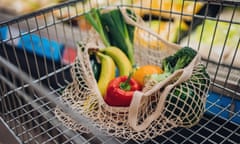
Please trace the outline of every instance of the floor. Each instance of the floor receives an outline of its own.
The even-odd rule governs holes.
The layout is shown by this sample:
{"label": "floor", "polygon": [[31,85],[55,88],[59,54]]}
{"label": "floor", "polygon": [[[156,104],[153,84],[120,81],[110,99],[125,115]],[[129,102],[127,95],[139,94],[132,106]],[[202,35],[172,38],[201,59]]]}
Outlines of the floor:
{"label": "floor", "polygon": [[3,122],[0,120],[0,144],[19,144],[19,143],[15,138],[10,132]]}

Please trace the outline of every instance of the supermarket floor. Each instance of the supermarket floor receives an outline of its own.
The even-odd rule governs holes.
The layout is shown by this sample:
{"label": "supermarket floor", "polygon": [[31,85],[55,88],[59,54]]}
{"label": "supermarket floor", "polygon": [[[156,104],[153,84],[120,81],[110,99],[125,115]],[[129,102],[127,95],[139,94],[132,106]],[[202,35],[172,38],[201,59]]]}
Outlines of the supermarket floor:
{"label": "supermarket floor", "polygon": [[1,119],[0,117],[0,144],[17,144],[19,143],[12,134],[9,130],[6,125]]}

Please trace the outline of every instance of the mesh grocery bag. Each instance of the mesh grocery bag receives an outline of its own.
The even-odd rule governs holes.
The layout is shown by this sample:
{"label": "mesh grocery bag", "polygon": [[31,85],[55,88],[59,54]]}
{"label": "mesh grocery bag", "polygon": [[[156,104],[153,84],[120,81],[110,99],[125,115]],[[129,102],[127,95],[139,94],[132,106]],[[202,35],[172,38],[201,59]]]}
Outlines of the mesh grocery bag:
{"label": "mesh grocery bag", "polygon": [[[91,120],[96,128],[109,135],[127,139],[143,140],[156,137],[176,127],[190,127],[198,123],[205,110],[206,97],[210,83],[210,79],[205,67],[201,64],[201,60],[199,54],[197,54],[190,64],[183,69],[178,70],[162,82],[148,81],[142,91],[137,91],[135,92],[129,107],[116,107],[106,104],[98,89],[97,83],[94,77],[90,62],[88,51],[89,48],[99,48],[100,46],[96,43],[92,44],[92,43],[87,43],[78,49],[78,54],[71,70],[73,79],[73,82],[68,85],[63,92],[60,99],[71,108],[75,110],[80,114]],[[148,36],[158,39],[160,43],[158,48],[149,48],[147,43],[143,44],[139,40],[134,40],[134,48],[135,60],[138,65],[152,64],[161,65],[161,62],[164,58],[173,54],[180,48],[178,45],[170,43],[162,39],[156,34],[140,23],[141,19],[136,21],[131,21],[123,9],[121,9],[124,16],[127,22],[145,31]],[[59,120],[63,122],[68,127],[74,130],[86,133],[90,132],[87,128],[78,123],[66,113],[57,107],[55,113]],[[92,36],[91,41],[96,37]]]}

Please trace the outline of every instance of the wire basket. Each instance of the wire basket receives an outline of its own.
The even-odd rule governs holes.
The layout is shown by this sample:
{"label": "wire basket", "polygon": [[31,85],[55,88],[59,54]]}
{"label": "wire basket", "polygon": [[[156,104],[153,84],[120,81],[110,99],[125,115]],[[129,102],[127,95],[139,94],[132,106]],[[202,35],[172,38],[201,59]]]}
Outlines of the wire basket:
{"label": "wire basket", "polygon": [[[100,7],[104,8],[112,5],[112,1],[108,1],[101,3],[89,2],[85,5],[81,5],[79,1],[71,1],[52,7],[48,8],[4,22],[0,23],[0,31],[1,55],[0,60],[1,72],[0,77],[1,83],[0,92],[1,112],[2,122],[7,129],[10,135],[15,139],[14,143],[134,143],[239,143],[240,128],[239,127],[240,116],[239,74],[239,65],[237,64],[239,51],[239,34],[235,38],[236,44],[231,47],[231,54],[226,54],[229,38],[234,38],[231,36],[232,27],[238,27],[240,24],[238,17],[238,10],[240,6],[238,2],[232,1],[217,2],[213,1],[200,1],[192,5],[193,13],[189,13],[183,10],[183,5],[178,11],[175,7],[173,0],[168,9],[160,5],[164,2],[160,0],[159,7],[153,6],[154,1],[150,1],[148,5],[141,1],[136,5],[133,0],[129,3],[122,1],[115,3],[121,7],[126,7],[139,10],[145,21],[151,21],[155,20],[164,21],[170,19],[167,30],[169,34],[174,27],[170,23],[176,19],[186,22],[189,30],[183,31],[177,29],[178,35],[173,41],[180,45],[190,45],[201,52],[202,48],[201,45],[205,45],[204,36],[204,31],[207,26],[206,20],[211,20],[216,22],[213,28],[213,39],[219,35],[218,28],[222,22],[228,24],[226,28],[226,35],[220,43],[213,42],[209,44],[208,56],[203,56],[203,61],[210,74],[211,80],[211,86],[207,96],[206,111],[199,123],[190,128],[175,128],[167,132],[160,136],[143,140],[123,139],[107,135],[98,129],[92,120],[88,119],[82,115],[64,105],[59,99],[64,89],[73,81],[71,75],[70,70],[73,66],[71,62],[72,58],[71,50],[76,53],[75,44],[80,40],[85,40],[89,35],[88,29],[83,29],[82,24],[86,23],[81,17],[93,7]],[[90,133],[84,133],[80,131],[75,131],[67,128],[54,116],[54,110],[56,106],[60,106],[64,112],[68,113],[82,125],[83,129],[87,127]],[[219,57],[214,60],[212,54],[217,44],[221,48]],[[194,35],[191,34],[200,29],[200,39],[194,40]],[[222,17],[222,13],[229,9],[227,19]],[[192,46],[192,39],[197,43]],[[181,4],[186,4],[190,1],[185,1]],[[231,59],[226,63],[225,58]],[[170,41],[170,37],[165,38]],[[147,15],[150,10],[151,13]]]}

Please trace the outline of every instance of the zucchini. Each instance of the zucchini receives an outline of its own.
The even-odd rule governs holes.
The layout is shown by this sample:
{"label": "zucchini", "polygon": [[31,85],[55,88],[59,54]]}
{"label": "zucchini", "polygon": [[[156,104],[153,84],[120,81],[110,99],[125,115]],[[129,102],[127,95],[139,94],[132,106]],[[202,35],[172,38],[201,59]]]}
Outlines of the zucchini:
{"label": "zucchini", "polygon": [[94,76],[94,77],[96,80],[97,82],[99,79],[101,69],[101,65],[98,61],[95,55],[90,55],[90,61],[92,69]]}
{"label": "zucchini", "polygon": [[170,93],[167,97],[165,106],[166,110],[163,114],[170,119],[182,118],[181,119],[183,123],[183,125],[187,125],[196,123],[199,119],[204,111],[205,106],[205,102],[204,104],[202,98],[207,92],[210,84],[210,78],[208,74],[204,65],[201,64],[197,66],[193,72],[193,74],[190,78],[190,79],[186,81],[172,89]]}

